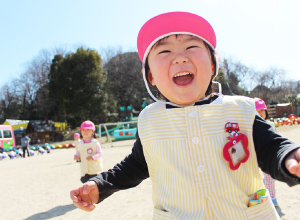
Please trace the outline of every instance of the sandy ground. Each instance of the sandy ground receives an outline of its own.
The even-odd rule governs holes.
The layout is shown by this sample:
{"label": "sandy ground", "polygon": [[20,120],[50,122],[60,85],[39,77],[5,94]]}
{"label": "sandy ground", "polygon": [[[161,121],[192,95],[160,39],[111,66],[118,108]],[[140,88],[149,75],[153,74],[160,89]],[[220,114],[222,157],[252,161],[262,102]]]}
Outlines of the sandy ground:
{"label": "sandy ground", "polygon": [[[99,219],[104,220],[113,219],[152,219],[152,213],[151,188],[151,183],[149,179],[140,184],[138,187],[116,193],[99,204],[95,210],[89,213],[83,211],[76,208],[72,203],[69,197],[70,190],[81,184],[79,174],[79,164],[73,161],[74,148],[67,149],[55,149],[49,154],[20,159],[6,160],[0,161],[0,219],[7,220],[16,220],[23,219],[30,220],[51,219],[56,220]],[[284,183],[276,181],[276,188],[277,198],[280,208],[277,209],[282,219],[300,219],[300,185],[289,187]],[[110,168],[130,153],[133,140],[114,142],[114,147],[108,148],[104,145],[104,155],[103,160],[105,168]],[[284,126],[277,129],[279,133],[300,145],[300,125],[296,126]]]}

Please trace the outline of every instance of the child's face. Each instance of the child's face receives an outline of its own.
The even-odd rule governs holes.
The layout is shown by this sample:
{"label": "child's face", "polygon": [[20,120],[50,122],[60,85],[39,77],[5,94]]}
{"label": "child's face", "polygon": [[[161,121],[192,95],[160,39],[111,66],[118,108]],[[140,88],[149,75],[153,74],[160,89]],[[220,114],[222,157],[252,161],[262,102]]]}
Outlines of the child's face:
{"label": "child's face", "polygon": [[261,109],[257,109],[258,114],[264,119],[266,119],[266,110]]}
{"label": "child's face", "polygon": [[81,131],[82,137],[86,139],[88,139],[92,138],[93,134],[93,130],[85,128],[84,127]]}
{"label": "child's face", "polygon": [[161,93],[171,102],[182,105],[187,105],[195,103],[196,101],[204,99],[206,91],[212,78],[214,72],[212,68],[211,56],[208,49],[200,38],[195,37],[188,35],[172,35],[164,39],[154,45],[149,54],[148,59],[149,66],[148,79],[151,84],[156,86]]}
{"label": "child's face", "polygon": [[76,136],[77,137],[74,136],[74,140],[78,140],[80,138]]}

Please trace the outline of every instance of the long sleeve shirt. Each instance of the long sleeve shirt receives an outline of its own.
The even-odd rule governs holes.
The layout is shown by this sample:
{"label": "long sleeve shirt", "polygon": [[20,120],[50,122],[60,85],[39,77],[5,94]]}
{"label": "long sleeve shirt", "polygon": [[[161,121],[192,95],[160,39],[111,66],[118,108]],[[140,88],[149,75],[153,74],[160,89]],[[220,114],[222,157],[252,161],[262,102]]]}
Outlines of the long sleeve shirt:
{"label": "long sleeve shirt", "polygon": [[[285,167],[285,159],[288,154],[300,147],[287,139],[282,137],[264,120],[260,116],[256,115],[253,124],[252,132],[255,149],[257,156],[257,161],[260,168],[266,173],[270,174],[275,179],[286,182],[288,185],[292,186],[300,183],[299,179],[288,172]],[[97,183],[99,190],[99,203],[115,192],[119,190],[127,189],[138,185],[145,179],[149,177],[149,173],[143,150],[143,146],[137,132],[137,138],[132,149],[132,152],[119,163],[113,167],[114,168],[100,174],[96,177],[91,179]],[[215,98],[199,101],[196,105],[203,105],[211,103]],[[175,108],[171,106],[167,106],[167,108]]]}

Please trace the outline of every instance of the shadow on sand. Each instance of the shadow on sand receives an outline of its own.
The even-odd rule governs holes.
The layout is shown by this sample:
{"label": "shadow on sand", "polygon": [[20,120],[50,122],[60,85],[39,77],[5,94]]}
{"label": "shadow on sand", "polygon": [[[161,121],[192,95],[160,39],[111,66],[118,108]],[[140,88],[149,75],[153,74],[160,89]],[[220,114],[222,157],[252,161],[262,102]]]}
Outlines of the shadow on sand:
{"label": "shadow on sand", "polygon": [[70,205],[58,206],[51,209],[45,212],[35,214],[23,220],[31,220],[50,219],[59,216],[64,215],[64,214],[77,208],[75,205],[71,204]]}
{"label": "shadow on sand", "polygon": [[282,211],[280,207],[278,206],[276,206],[275,209],[276,209],[279,216],[282,217],[285,215]]}

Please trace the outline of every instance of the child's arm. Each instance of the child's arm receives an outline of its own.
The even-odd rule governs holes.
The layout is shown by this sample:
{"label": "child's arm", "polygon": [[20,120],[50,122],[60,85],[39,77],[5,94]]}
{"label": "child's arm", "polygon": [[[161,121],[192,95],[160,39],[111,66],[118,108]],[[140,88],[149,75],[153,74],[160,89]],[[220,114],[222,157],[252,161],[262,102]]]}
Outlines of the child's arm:
{"label": "child's arm", "polygon": [[96,148],[96,153],[93,155],[91,157],[92,160],[96,160],[100,158],[102,155],[102,150],[99,142],[97,142],[96,145],[97,145]]}
{"label": "child's arm", "polygon": [[80,153],[81,152],[77,151],[74,156],[74,160],[76,160],[77,161],[80,157]]}
{"label": "child's arm", "polygon": [[291,152],[294,156],[294,154],[300,147],[289,140],[279,135],[272,126],[260,117],[256,116],[253,126],[253,137],[257,158],[258,163],[260,168],[266,173],[271,175],[273,179],[285,182],[290,186],[292,186],[300,183],[300,179],[292,174],[287,170],[286,162],[291,160],[287,160],[288,156],[291,156]]}
{"label": "child's arm", "polygon": [[95,182],[91,181],[88,181],[88,182],[77,188],[76,188],[70,192],[70,196],[72,200],[74,205],[81,209],[85,211],[91,211],[95,209],[95,205],[93,205],[99,201],[99,193],[98,188]]}
{"label": "child's arm", "polygon": [[108,197],[112,194],[117,191],[134,187],[138,185],[145,179],[149,177],[148,167],[144,157],[142,145],[137,133],[137,139],[133,146],[132,151],[124,160],[114,166],[114,168],[102,173],[95,177],[90,179],[91,181],[95,181],[98,187],[99,191],[99,202],[103,201],[104,199]]}

